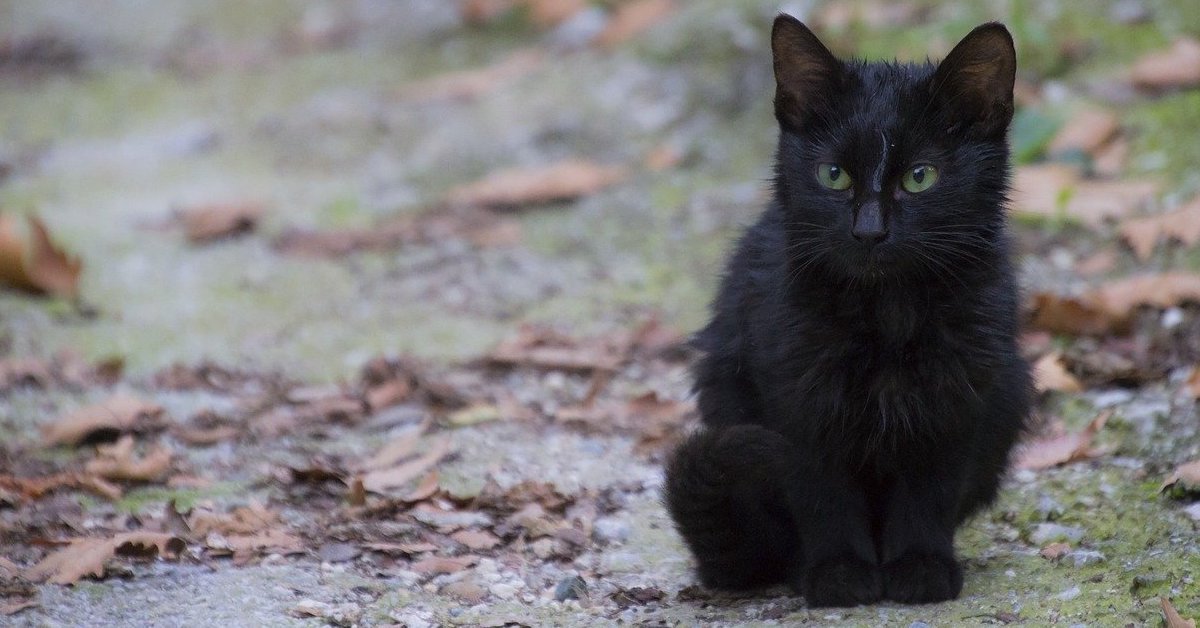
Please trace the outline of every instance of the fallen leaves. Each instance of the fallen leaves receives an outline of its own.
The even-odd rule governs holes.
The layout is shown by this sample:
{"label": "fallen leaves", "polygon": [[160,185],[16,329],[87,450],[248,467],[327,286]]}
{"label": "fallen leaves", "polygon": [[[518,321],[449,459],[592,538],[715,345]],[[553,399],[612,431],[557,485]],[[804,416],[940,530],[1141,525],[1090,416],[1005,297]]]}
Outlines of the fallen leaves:
{"label": "fallen leaves", "polygon": [[12,220],[7,214],[0,213],[0,284],[38,294],[50,294],[74,299],[78,294],[78,285],[83,263],[54,244],[45,225],[39,218],[32,214],[27,217],[29,228],[29,242],[24,242],[18,235]]}
{"label": "fallen leaves", "polygon": [[1156,246],[1162,241],[1176,240],[1189,248],[1200,242],[1200,197],[1196,197],[1189,203],[1173,211],[1152,216],[1127,218],[1119,224],[1119,234],[1130,246],[1140,260],[1144,261],[1148,259]]}
{"label": "fallen leaves", "polygon": [[467,101],[476,99],[506,84],[514,81],[536,70],[544,64],[544,53],[535,49],[527,49],[514,52],[494,64],[481,68],[454,72],[440,75],[403,86],[398,93],[399,99],[404,102],[421,103],[434,103],[442,101]]}
{"label": "fallen leaves", "polygon": [[1189,491],[1193,492],[1200,491],[1200,460],[1196,460],[1179,465],[1164,481],[1160,488],[1160,493],[1176,487],[1184,491]]}
{"label": "fallen leaves", "polygon": [[1069,154],[1073,152],[1081,152],[1095,156],[1110,140],[1116,136],[1119,130],[1119,123],[1116,114],[1106,109],[1090,108],[1078,112],[1071,117],[1050,141],[1046,151],[1052,156]]}
{"label": "fallen leaves", "polygon": [[122,495],[122,490],[117,486],[103,479],[91,474],[72,472],[61,472],[42,477],[31,478],[19,477],[8,475],[0,475],[0,489],[4,489],[17,492],[25,499],[37,499],[51,492],[61,488],[76,488],[86,490],[111,500],[119,499]]}
{"label": "fallen leaves", "polygon": [[620,4],[605,27],[597,36],[594,42],[601,47],[610,48],[629,40],[648,30],[662,21],[676,9],[675,0],[630,0]]}
{"label": "fallen leaves", "polygon": [[100,440],[115,440],[119,434],[147,429],[160,424],[163,413],[161,406],[124,393],[118,393],[105,401],[78,409],[42,428],[43,440],[47,445],[73,445]]}
{"label": "fallen leaves", "polygon": [[409,244],[420,244],[443,241],[450,238],[460,238],[480,247],[495,247],[512,245],[521,239],[520,225],[514,221],[478,207],[451,207],[440,206],[412,215],[407,214],[388,218],[369,228],[318,231],[293,229],[284,232],[273,242],[276,249],[286,254],[310,257],[324,257],[339,256],[361,251],[386,250]]}
{"label": "fallen leaves", "polygon": [[184,208],[179,212],[186,236],[193,243],[205,243],[248,232],[254,229],[265,212],[265,205],[253,202],[244,202],[240,203],[220,203]]}
{"label": "fallen leaves", "polygon": [[597,192],[622,180],[628,175],[626,169],[619,166],[607,166],[580,159],[571,159],[538,167],[504,169],[494,172],[475,182],[458,187],[450,191],[447,196],[448,202],[454,205],[482,206],[497,209],[511,209],[524,206],[567,201]]}
{"label": "fallen leaves", "polygon": [[1052,391],[1069,392],[1081,392],[1083,388],[1079,380],[1066,369],[1062,360],[1062,353],[1052,352],[1045,355],[1036,362],[1033,367],[1034,382],[1036,390],[1040,392]]}
{"label": "fallen leaves", "polygon": [[423,452],[413,459],[404,461],[397,465],[368,471],[362,478],[363,487],[368,491],[376,493],[385,493],[392,489],[403,487],[431,469],[447,455],[451,449],[449,438],[438,438],[427,444]]}
{"label": "fallen leaves", "polygon": [[1192,619],[1184,619],[1173,606],[1168,598],[1164,597],[1160,597],[1160,605],[1163,611],[1166,628],[1196,628],[1196,622]]}
{"label": "fallen leaves", "polygon": [[1169,48],[1151,53],[1137,60],[1131,69],[1131,81],[1136,87],[1153,90],[1190,87],[1200,85],[1200,41],[1185,37],[1174,40]]}
{"label": "fallen leaves", "polygon": [[182,539],[171,534],[136,531],[124,533],[105,539],[84,539],[73,541],[70,545],[50,554],[41,561],[25,571],[24,576],[32,581],[56,584],[72,584],[85,577],[104,578],[106,571],[106,563],[115,556],[155,557],[176,558],[186,550],[186,545]]}
{"label": "fallen leaves", "polygon": [[1038,552],[1042,557],[1049,560],[1057,560],[1070,553],[1072,549],[1071,544],[1064,542],[1055,542],[1044,547]]}
{"label": "fallen leaves", "polygon": [[138,457],[134,450],[135,444],[132,436],[126,433],[113,445],[98,447],[98,457],[88,462],[86,466],[87,472],[108,480],[118,480],[152,482],[164,480],[170,471],[172,456],[171,451],[165,447],[158,446],[144,456]]}
{"label": "fallen leaves", "polygon": [[1189,302],[1200,302],[1200,275],[1178,272],[1138,275],[1105,283],[1076,297],[1065,297],[1048,293],[1038,293],[1034,295],[1032,326],[1037,329],[1062,333],[1094,335],[1127,332],[1131,318],[1138,307],[1147,306],[1166,308]]}
{"label": "fallen leaves", "polygon": [[1055,219],[1070,218],[1094,227],[1109,219],[1126,217],[1145,205],[1159,193],[1160,185],[1155,181],[1107,181],[1085,180],[1077,167],[1059,163],[1048,163],[1017,168],[1012,198],[1014,210],[1021,213]]}
{"label": "fallen leaves", "polygon": [[1049,435],[1026,444],[1018,450],[1014,468],[1029,470],[1041,470],[1096,457],[1103,452],[1092,445],[1093,440],[1113,413],[1110,409],[1098,415],[1080,432],[1067,432],[1059,426]]}

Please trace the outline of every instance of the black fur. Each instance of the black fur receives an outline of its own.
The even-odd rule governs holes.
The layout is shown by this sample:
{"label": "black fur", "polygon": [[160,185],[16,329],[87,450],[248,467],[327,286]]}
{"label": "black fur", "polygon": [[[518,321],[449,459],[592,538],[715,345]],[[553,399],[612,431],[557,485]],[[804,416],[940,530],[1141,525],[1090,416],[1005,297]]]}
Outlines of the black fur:
{"label": "black fur", "polygon": [[[999,23],[979,26],[940,64],[839,62],[798,20],[780,15],[772,33],[780,127],[773,202],[737,244],[713,308],[713,319],[694,340],[703,355],[694,371],[704,429],[679,446],[667,466],[665,503],[698,562],[701,582],[716,588],[747,589],[786,581],[816,606],[861,604],[884,599],[919,604],[957,597],[964,577],[952,551],[955,528],[994,498],[1011,449],[1026,421],[1032,396],[1028,366],[1018,353],[1018,299],[1005,233],[1005,207],[1009,176],[1007,130],[1011,117],[1015,56],[1009,34]],[[941,175],[932,188],[918,194],[902,191],[900,177],[915,164],[933,164]],[[850,189],[838,191],[821,186],[815,174],[820,163],[836,163],[854,179]],[[887,234],[875,245],[853,235],[870,219]]]}

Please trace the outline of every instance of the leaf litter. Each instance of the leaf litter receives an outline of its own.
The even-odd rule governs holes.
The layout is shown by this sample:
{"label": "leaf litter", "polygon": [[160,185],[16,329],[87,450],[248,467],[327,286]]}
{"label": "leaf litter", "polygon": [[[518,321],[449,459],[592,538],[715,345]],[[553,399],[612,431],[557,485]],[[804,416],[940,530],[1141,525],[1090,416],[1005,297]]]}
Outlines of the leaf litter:
{"label": "leaf litter", "polygon": [[0,285],[39,294],[48,294],[73,299],[78,296],[80,278],[83,266],[79,258],[72,256],[53,242],[45,225],[36,215],[28,214],[29,237],[28,242],[19,237],[12,219],[8,214],[0,213]]}

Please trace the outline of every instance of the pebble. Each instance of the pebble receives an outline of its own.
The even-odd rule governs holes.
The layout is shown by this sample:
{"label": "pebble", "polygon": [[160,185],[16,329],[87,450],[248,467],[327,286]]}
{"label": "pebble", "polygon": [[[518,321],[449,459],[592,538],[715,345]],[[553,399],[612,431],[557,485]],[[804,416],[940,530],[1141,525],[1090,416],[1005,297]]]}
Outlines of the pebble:
{"label": "pebble", "polygon": [[1131,401],[1134,397],[1134,393],[1130,391],[1122,389],[1113,389],[1095,393],[1091,400],[1096,409],[1103,409],[1115,406]]}
{"label": "pebble", "polygon": [[425,618],[413,613],[406,613],[394,612],[390,614],[390,618],[399,624],[408,628],[432,628],[433,624]]}
{"label": "pebble", "polygon": [[441,594],[452,596],[473,605],[479,603],[485,599],[487,595],[487,590],[475,582],[467,580],[451,583],[442,588]]}
{"label": "pebble", "polygon": [[547,538],[542,538],[532,543],[530,546],[531,551],[539,558],[544,560],[550,558],[554,553],[554,543],[553,539]]}
{"label": "pebble", "polygon": [[923,621],[915,621],[910,624],[908,628],[932,628],[931,625]]}
{"label": "pebble", "polygon": [[1106,561],[1106,556],[1102,552],[1094,550],[1083,550],[1077,549],[1072,551],[1070,555],[1074,562],[1075,567],[1080,567],[1088,565],[1101,563]]}
{"label": "pebble", "polygon": [[1198,502],[1184,508],[1184,512],[1190,517],[1194,520],[1200,522],[1200,502]]}
{"label": "pebble", "polygon": [[1073,527],[1052,523],[1040,523],[1035,526],[1030,534],[1030,539],[1034,544],[1043,545],[1050,542],[1059,541],[1065,541],[1073,543],[1077,542],[1083,537],[1084,531],[1080,528]]}
{"label": "pebble", "polygon": [[1056,597],[1061,600],[1066,601],[1073,599],[1077,597],[1081,594],[1081,589],[1077,585],[1058,594]]}
{"label": "pebble", "polygon": [[319,558],[323,561],[334,563],[344,562],[352,560],[356,558],[361,554],[361,550],[357,545],[348,543],[338,542],[323,544],[317,552]]}
{"label": "pebble", "polygon": [[572,575],[562,580],[556,585],[554,596],[557,601],[576,600],[587,598],[587,585],[585,580],[581,577],[577,575]]}
{"label": "pebble", "polygon": [[498,598],[505,599],[509,599],[515,596],[518,588],[513,585],[501,582],[494,584],[489,587],[489,591]]}
{"label": "pebble", "polygon": [[602,517],[595,520],[593,527],[593,536],[596,541],[607,543],[621,543],[627,541],[632,532],[632,526],[626,519],[619,517]]}

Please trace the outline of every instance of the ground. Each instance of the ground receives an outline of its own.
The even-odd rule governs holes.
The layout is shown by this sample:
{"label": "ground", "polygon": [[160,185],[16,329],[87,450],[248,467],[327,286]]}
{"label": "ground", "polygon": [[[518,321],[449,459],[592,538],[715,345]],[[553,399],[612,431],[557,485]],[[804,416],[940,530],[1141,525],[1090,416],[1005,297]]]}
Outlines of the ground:
{"label": "ground", "polygon": [[[1031,188],[1016,202],[1014,227],[1030,322],[1024,341],[1031,358],[1067,368],[1039,397],[1042,453],[1085,429],[1105,409],[1112,415],[1046,462],[1013,471],[996,506],[964,526],[957,543],[968,574],[961,599],[937,605],[810,609],[782,588],[733,598],[696,588],[690,560],[658,500],[664,448],[693,423],[683,336],[701,324],[730,239],[762,209],[775,134],[768,34],[779,3],[745,0],[519,3],[500,1],[105,3],[0,0],[0,216],[40,215],[55,242],[83,263],[76,296],[0,289],[0,608],[12,625],[700,625],[1160,625],[1164,596],[1186,617],[1200,617],[1200,511],[1186,482],[1160,490],[1176,466],[1200,456],[1192,367],[1200,360],[1200,292],[1186,283],[1200,268],[1200,250],[1185,232],[1139,255],[1120,234],[1130,216],[1187,208],[1200,191],[1200,79],[1151,86],[1132,71],[1138,61],[1200,31],[1200,15],[1189,0],[1076,3],[786,3],[840,54],[913,60],[942,56],[972,25],[998,18],[1014,31],[1022,70],[1013,145],[1020,166],[1080,168],[1039,207]],[[110,547],[91,574],[33,576],[29,568],[74,539],[105,540],[127,531],[160,534],[149,557]],[[1115,313],[1087,299],[1122,278],[1174,270],[1173,287]],[[208,241],[189,237],[183,215],[213,208],[250,215],[247,232]],[[99,407],[100,425],[54,443],[44,430]],[[535,169],[515,199],[496,201],[496,171]],[[1085,111],[1111,113],[1114,127],[1059,139]],[[1095,317],[1051,318],[1068,294]],[[1091,208],[1130,195],[1136,198],[1093,221]],[[128,470],[168,447],[161,470]],[[123,424],[111,395],[139,400]],[[132,434],[124,454],[94,443]],[[576,163],[569,177],[536,168]],[[547,189],[547,179],[573,180],[566,191]],[[30,480],[60,477],[41,491]],[[123,472],[97,471],[107,459]]]}

